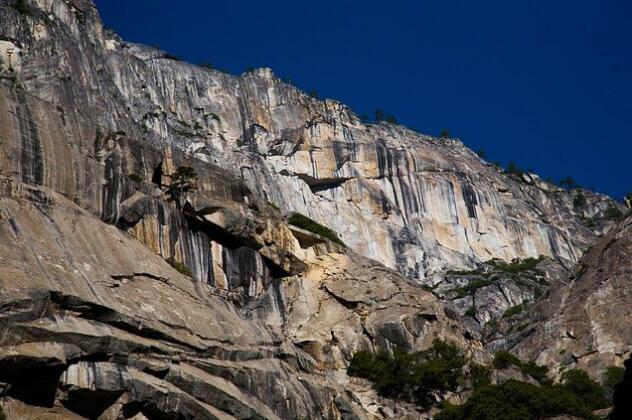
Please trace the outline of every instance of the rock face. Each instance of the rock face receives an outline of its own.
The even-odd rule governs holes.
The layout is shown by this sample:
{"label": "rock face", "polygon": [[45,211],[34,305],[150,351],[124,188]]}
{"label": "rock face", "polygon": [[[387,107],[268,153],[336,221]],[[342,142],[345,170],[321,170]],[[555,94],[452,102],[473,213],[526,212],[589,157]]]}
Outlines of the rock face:
{"label": "rock face", "polygon": [[[30,1],[31,16],[23,16],[3,1],[5,12],[0,28],[4,41],[3,71],[6,87],[20,87],[2,95],[9,138],[22,138],[7,148],[7,172],[18,173],[24,181],[46,185],[76,201],[105,221],[114,222],[121,216],[121,204],[136,190],[127,177],[151,180],[161,159],[151,152],[168,147],[186,152],[187,159],[221,167],[243,180],[253,195],[282,209],[301,212],[333,229],[356,252],[397,269],[412,278],[422,279],[442,270],[446,265],[461,266],[495,257],[504,258],[550,256],[575,262],[595,235],[579,219],[600,214],[608,207],[606,197],[590,196],[586,208],[578,212],[572,207],[573,196],[531,175],[509,176],[498,168],[483,161],[457,140],[440,140],[391,124],[363,124],[349,108],[333,100],[318,101],[280,80],[265,68],[238,77],[180,62],[158,50],[125,42],[103,29],[94,6],[88,1]],[[230,184],[209,176],[207,188],[230,189]],[[193,268],[195,275],[211,271],[210,262],[199,261],[207,266]],[[141,144],[135,150],[125,150],[128,138]]]}
{"label": "rock face", "polygon": [[599,377],[608,365],[621,365],[629,355],[632,348],[632,332],[630,328],[632,312],[630,301],[632,294],[632,274],[630,270],[632,254],[632,218],[628,217],[600,240],[584,255],[572,277],[565,279],[564,284],[554,289],[551,294],[535,307],[530,319],[535,323],[526,335],[514,344],[514,351],[528,358],[532,358],[543,364],[562,369],[574,367],[582,368]]}
{"label": "rock face", "polygon": [[[125,42],[103,28],[93,2],[86,0],[26,0],[23,8],[8,0],[0,0],[0,355],[0,382],[8,384],[4,399],[5,411],[21,418],[179,419],[200,418],[378,418],[393,415],[344,374],[352,353],[359,350],[424,349],[436,338],[451,340],[475,354],[483,350],[477,333],[486,321],[500,317],[509,307],[535,298],[535,283],[519,288],[510,278],[474,296],[478,325],[458,324],[468,308],[456,303],[448,311],[428,287],[436,286],[435,293],[466,285],[472,279],[443,276],[448,268],[482,267],[483,261],[546,256],[558,266],[569,268],[595,238],[612,224],[602,217],[613,204],[610,198],[587,192],[585,203],[575,206],[575,195],[527,174],[510,174],[482,160],[458,141],[425,136],[391,123],[365,124],[347,107],[333,100],[318,101],[278,79],[267,68],[235,76],[181,62],[158,50]],[[347,246],[287,222],[288,212],[300,212],[335,231]]]}

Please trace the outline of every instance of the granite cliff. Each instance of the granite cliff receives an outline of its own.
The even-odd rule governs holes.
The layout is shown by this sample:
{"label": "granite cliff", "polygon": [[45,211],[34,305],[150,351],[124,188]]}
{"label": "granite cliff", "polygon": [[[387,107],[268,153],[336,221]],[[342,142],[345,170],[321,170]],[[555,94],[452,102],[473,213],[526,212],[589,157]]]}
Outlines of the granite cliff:
{"label": "granite cliff", "polygon": [[[585,203],[577,207],[576,195],[529,174],[511,174],[483,160],[457,140],[424,136],[397,124],[362,122],[350,108],[334,100],[316,100],[262,68],[237,76],[185,63],[157,49],[126,42],[103,27],[94,4],[87,0],[26,0],[19,8],[14,1],[0,0],[0,324],[0,374],[7,412],[27,418],[45,414],[51,418],[376,418],[405,414],[395,404],[381,400],[344,374],[350,357],[357,350],[423,349],[436,338],[448,339],[484,359],[489,343],[483,326],[513,306],[538,300],[537,281],[520,282],[511,277],[469,297],[456,290],[472,281],[464,271],[484,270],[491,260],[542,258],[547,279],[557,279],[573,267],[587,248],[614,225],[605,215],[618,205],[607,197],[584,190]],[[337,233],[339,241],[288,223],[289,213],[301,213]],[[177,189],[177,175],[185,167],[192,175],[186,189]],[[622,340],[615,351],[628,354],[628,336],[616,332]],[[551,280],[550,292],[575,295],[573,287],[561,289]],[[520,341],[526,352],[536,351],[540,342]],[[512,339],[504,333],[492,345],[508,346]],[[554,316],[546,325],[567,320]]]}

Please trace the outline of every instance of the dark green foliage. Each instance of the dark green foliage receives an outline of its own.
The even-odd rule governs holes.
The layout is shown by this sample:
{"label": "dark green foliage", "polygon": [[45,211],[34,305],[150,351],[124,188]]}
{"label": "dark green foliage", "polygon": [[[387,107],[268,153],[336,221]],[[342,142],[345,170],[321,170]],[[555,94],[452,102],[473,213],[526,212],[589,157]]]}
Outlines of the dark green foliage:
{"label": "dark green foliage", "polygon": [[579,209],[583,208],[586,206],[587,202],[585,195],[580,191],[578,191],[575,196],[573,200],[573,204],[574,208]]}
{"label": "dark green foliage", "polygon": [[487,262],[491,265],[498,271],[510,274],[519,274],[530,271],[534,271],[538,274],[537,265],[545,258],[541,256],[536,258],[517,259],[513,259],[509,264],[501,260],[493,260]]}
{"label": "dark green foliage", "polygon": [[507,169],[507,173],[520,177],[525,172],[520,168],[519,168],[515,162],[511,161],[509,161]]}
{"label": "dark green foliage", "polygon": [[168,188],[167,192],[171,200],[175,202],[179,208],[181,204],[180,201],[184,194],[194,189],[195,189],[195,184],[198,178],[197,174],[193,168],[188,166],[179,166],[173,174],[170,175],[171,183]]}
{"label": "dark green foliage", "polygon": [[395,116],[391,114],[387,114],[385,120],[388,123],[395,124],[399,123],[398,122]]}
{"label": "dark green foliage", "polygon": [[470,270],[451,270],[446,272],[447,275],[476,275],[476,277],[470,280],[467,285],[450,290],[455,293],[454,298],[461,298],[473,294],[476,290],[490,285],[495,283],[501,278],[499,274],[506,274],[514,277],[525,274],[542,274],[536,267],[543,260],[543,256],[538,258],[515,259],[508,263],[501,260],[492,260],[485,262],[489,269],[487,273],[484,269]]}
{"label": "dark green foliage", "polygon": [[476,290],[490,285],[495,283],[496,280],[492,278],[475,278],[466,285],[465,286],[453,289],[453,292],[455,292],[455,298],[458,299],[469,295],[473,295]]}
{"label": "dark green foliage", "polygon": [[392,398],[398,398],[415,403],[424,408],[430,408],[435,402],[434,394],[438,392],[455,391],[467,381],[479,384],[485,383],[488,379],[483,370],[477,367],[468,376],[464,369],[467,363],[467,359],[461,350],[451,343],[435,340],[431,348],[424,351],[409,353],[402,349],[396,349],[392,355],[381,353],[376,355],[366,352],[359,352],[354,355],[347,372],[351,376],[361,377],[372,381],[375,389],[380,395]]}
{"label": "dark green foliage", "polygon": [[612,402],[613,402],[614,408],[609,417],[610,420],[629,420],[630,413],[632,413],[632,398],[630,397],[632,394],[632,355],[624,362],[625,370],[623,378],[619,384],[615,386]]}
{"label": "dark green foliage", "polygon": [[481,387],[463,404],[458,406],[448,405],[434,418],[438,420],[524,420],[541,419],[566,414],[588,419],[594,419],[590,408],[585,405],[582,398],[563,386],[539,386],[514,380],[510,380],[500,385],[492,385]]}
{"label": "dark green foliage", "polygon": [[491,384],[491,369],[488,367],[474,362],[470,362],[469,367],[470,387],[475,390],[481,387],[486,386]]}
{"label": "dark green foliage", "polygon": [[199,66],[208,69],[214,69],[214,67],[211,62],[205,61],[200,63]]}
{"label": "dark green foliage", "polygon": [[440,132],[440,137],[443,138],[450,138],[451,136],[450,131],[446,129],[445,129]]}
{"label": "dark green foliage", "polygon": [[562,387],[576,395],[581,397],[584,405],[592,411],[605,408],[610,405],[604,396],[604,391],[600,385],[595,381],[591,379],[585,371],[577,369],[572,369],[562,373]]}
{"label": "dark green foliage", "polygon": [[31,16],[32,12],[29,6],[27,5],[25,0],[16,0],[14,4],[13,3],[13,8],[21,14],[27,16]]}
{"label": "dark green foliage", "polygon": [[526,307],[526,301],[518,305],[516,305],[508,309],[502,316],[502,318],[509,318],[513,316],[517,315],[523,312]]}
{"label": "dark green foliage", "polygon": [[485,160],[487,156],[485,151],[484,149],[480,149],[476,151],[476,153],[481,159]]}
{"label": "dark green foliage", "polygon": [[175,61],[183,61],[181,57],[169,53],[165,53],[163,56],[164,59],[167,59]]}
{"label": "dark green foliage", "polygon": [[173,259],[169,261],[170,265],[180,273],[184,275],[189,277],[193,277],[193,273],[191,271],[187,266],[180,262],[178,262]]}
{"label": "dark green foliage", "polygon": [[344,244],[335,232],[330,229],[299,213],[291,213],[288,222],[290,224],[306,230],[324,237],[332,241],[344,246]]}
{"label": "dark green foliage", "polygon": [[579,187],[579,186],[571,176],[566,176],[566,177],[560,180],[559,185],[564,188],[571,190]]}
{"label": "dark green foliage", "polygon": [[496,352],[493,359],[492,366],[497,369],[506,369],[513,365],[519,367],[521,363],[520,359],[514,355],[504,350],[501,350]]}
{"label": "dark green foliage", "polygon": [[143,180],[141,176],[135,173],[131,173],[127,175],[128,178],[133,181],[139,183],[141,183]]}
{"label": "dark green foliage", "polygon": [[476,315],[476,310],[475,306],[470,306],[466,311],[464,315],[466,316],[473,317]]}
{"label": "dark green foliage", "polygon": [[484,274],[482,270],[475,269],[473,270],[448,270],[445,275],[479,275]]}
{"label": "dark green foliage", "polygon": [[378,108],[376,108],[374,112],[374,121],[378,123],[383,121],[384,119],[384,114],[382,110]]}
{"label": "dark green foliage", "polygon": [[75,17],[80,25],[85,23],[85,15],[80,11],[75,9],[74,12]]}
{"label": "dark green foliage", "polygon": [[530,376],[541,384],[551,384],[547,374],[549,369],[545,366],[541,366],[532,361],[524,362],[514,355],[501,349],[500,351],[496,352],[492,364],[493,367],[497,369],[506,369],[513,365],[520,369],[522,373]]}
{"label": "dark green foliage", "polygon": [[318,97],[318,93],[315,89],[311,89],[313,90],[310,90],[309,95],[311,98],[318,99],[319,95]]}
{"label": "dark green foliage", "polygon": [[622,211],[617,207],[612,204],[610,204],[604,215],[605,220],[617,221],[621,221],[624,217],[624,215]]}
{"label": "dark green foliage", "polygon": [[617,385],[623,381],[625,370],[624,368],[616,366],[609,366],[605,371],[602,378],[602,384],[604,392],[604,396],[610,401],[611,401],[613,397],[614,391]]}

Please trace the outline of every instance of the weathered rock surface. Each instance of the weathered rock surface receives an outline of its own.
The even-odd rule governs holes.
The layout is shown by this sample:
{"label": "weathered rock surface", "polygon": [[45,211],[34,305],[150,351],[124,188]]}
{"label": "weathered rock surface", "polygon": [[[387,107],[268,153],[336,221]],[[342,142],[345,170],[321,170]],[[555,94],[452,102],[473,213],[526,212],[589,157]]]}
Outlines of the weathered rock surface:
{"label": "weathered rock surface", "polygon": [[595,244],[580,261],[575,275],[566,279],[563,285],[552,290],[549,296],[534,308],[530,319],[535,323],[523,338],[514,343],[513,350],[522,356],[559,369],[578,367],[586,370],[599,378],[608,365],[621,365],[632,349],[632,307],[630,303],[632,298],[632,221],[629,216],[614,229]]}
{"label": "weathered rock surface", "polygon": [[[588,194],[588,204],[580,211],[573,208],[573,195],[529,175],[511,176],[478,158],[458,140],[443,140],[421,135],[394,124],[363,124],[349,108],[333,100],[318,101],[276,78],[267,68],[238,77],[177,61],[157,50],[125,42],[103,29],[93,5],[87,1],[40,0],[31,2],[32,16],[20,15],[4,1],[4,16],[0,28],[5,44],[2,71],[5,78],[2,103],[8,120],[4,124],[7,138],[22,138],[5,148],[7,172],[18,173],[24,181],[43,184],[61,192],[108,222],[121,217],[122,204],[139,187],[128,176],[151,181],[161,158],[154,152],[168,146],[187,152],[186,158],[208,163],[206,174],[214,164],[228,170],[232,177],[243,179],[252,194],[283,209],[301,212],[332,228],[357,253],[377,260],[413,278],[423,278],[442,270],[446,265],[461,266],[495,257],[506,259],[543,255],[575,261],[595,235],[580,220],[597,216],[608,207],[608,198]],[[221,190],[230,197],[245,191],[227,180],[210,176],[203,180],[205,189]],[[194,267],[194,274],[203,276],[211,267]],[[134,139],[141,146],[131,146],[126,139]]]}
{"label": "weathered rock surface", "polygon": [[[475,354],[484,350],[478,339],[481,326],[516,305],[535,298],[537,283],[503,279],[444,311],[442,303],[428,288],[451,300],[450,289],[466,286],[472,278],[442,275],[449,268],[475,268],[490,260],[546,256],[560,271],[571,266],[594,239],[613,224],[602,217],[613,201],[586,191],[586,205],[574,207],[574,195],[530,175],[515,176],[485,162],[459,142],[421,135],[396,124],[364,124],[349,108],[333,100],[317,101],[262,68],[238,77],[178,61],[158,50],[125,42],[103,28],[94,5],[90,0],[26,0],[27,11],[18,11],[9,0],[0,1],[0,380],[11,385],[3,402],[9,413],[26,418],[162,419],[167,418],[384,418],[404,416],[409,408],[382,400],[344,372],[351,356],[356,350],[424,349],[436,338],[450,339]],[[288,211],[301,212],[335,231],[348,247],[287,223]],[[187,192],[173,198],[174,173],[186,166],[197,175]],[[476,307],[475,323],[458,325],[470,305]]]}

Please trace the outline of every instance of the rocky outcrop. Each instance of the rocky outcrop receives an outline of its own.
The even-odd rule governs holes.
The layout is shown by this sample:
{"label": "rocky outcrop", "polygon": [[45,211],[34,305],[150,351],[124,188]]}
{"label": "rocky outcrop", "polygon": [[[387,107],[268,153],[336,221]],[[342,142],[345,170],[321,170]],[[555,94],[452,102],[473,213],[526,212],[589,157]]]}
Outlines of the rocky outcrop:
{"label": "rocky outcrop", "polygon": [[[329,252],[323,244],[320,255],[306,258],[307,274],[275,279],[258,300],[247,300],[243,306],[216,287],[183,276],[138,240],[116,227],[105,224],[60,195],[49,190],[4,179],[0,204],[0,287],[2,291],[0,318],[3,332],[0,342],[0,382],[9,383],[8,397],[31,406],[60,406],[86,418],[129,418],[139,413],[149,418],[345,418],[363,409],[344,388],[346,360],[360,348],[387,349],[397,344],[421,349],[437,336],[467,344],[455,323],[445,316],[438,300],[421,288],[375,262]],[[361,303],[355,289],[370,282],[375,291],[366,290]]]}
{"label": "rocky outcrop", "polygon": [[[478,271],[493,260],[547,256],[546,263],[564,273],[591,242],[613,224],[604,215],[616,204],[606,197],[586,191],[579,206],[575,192],[564,191],[530,174],[510,174],[482,160],[457,140],[437,139],[388,123],[366,124],[340,102],[312,98],[263,69],[235,76],[181,62],[159,50],[126,42],[103,28],[94,5],[90,0],[27,0],[24,7],[0,0],[0,374],[6,411],[23,417],[126,419],[199,418],[378,418],[404,415],[408,408],[381,400],[364,385],[348,378],[344,370],[357,350],[425,349],[435,338],[451,340],[475,355],[483,354],[484,323],[500,318],[510,307],[535,300],[541,278],[506,276],[467,297],[458,294],[475,279],[446,270]],[[300,212],[336,232],[342,241],[332,241],[317,232],[288,224],[288,213]],[[446,311],[437,295],[450,301]]]}
{"label": "rocky outcrop", "polygon": [[629,216],[614,229],[596,243],[581,259],[573,275],[562,278],[563,282],[551,290],[546,298],[536,305],[528,316],[531,325],[510,344],[513,351],[527,359],[534,359],[539,363],[553,367],[555,372],[574,367],[583,368],[599,378],[607,366],[614,365],[620,366],[630,353],[632,346],[632,337],[630,333],[630,288],[632,284],[632,274],[629,269],[632,252],[632,220]]}
{"label": "rocky outcrop", "polygon": [[[333,229],[357,253],[377,260],[413,278],[423,279],[449,266],[461,267],[496,257],[505,259],[545,256],[575,261],[596,234],[581,221],[603,214],[609,204],[608,198],[590,194],[584,209],[574,209],[572,195],[529,174],[515,176],[485,162],[456,140],[444,140],[421,135],[394,124],[365,124],[347,107],[333,100],[318,101],[280,80],[265,68],[238,77],[178,61],[161,51],[121,41],[116,35],[103,29],[94,6],[88,1],[29,1],[30,15],[20,14],[4,1],[4,16],[0,28],[5,43],[2,70],[4,76],[3,111],[7,138],[20,138],[5,150],[7,172],[19,174],[24,181],[45,185],[71,198],[107,222],[120,217],[121,205],[138,187],[125,178],[152,180],[158,164],[154,151],[167,147],[186,152],[186,158],[206,164],[205,174],[215,165],[227,170],[234,179],[242,179],[252,195],[283,210],[298,211]],[[233,196],[235,183],[207,176],[204,188],[218,189]],[[211,266],[194,268],[194,273],[205,278]],[[135,139],[142,147],[125,150],[127,139]],[[200,260],[200,255],[185,255],[186,260]]]}

